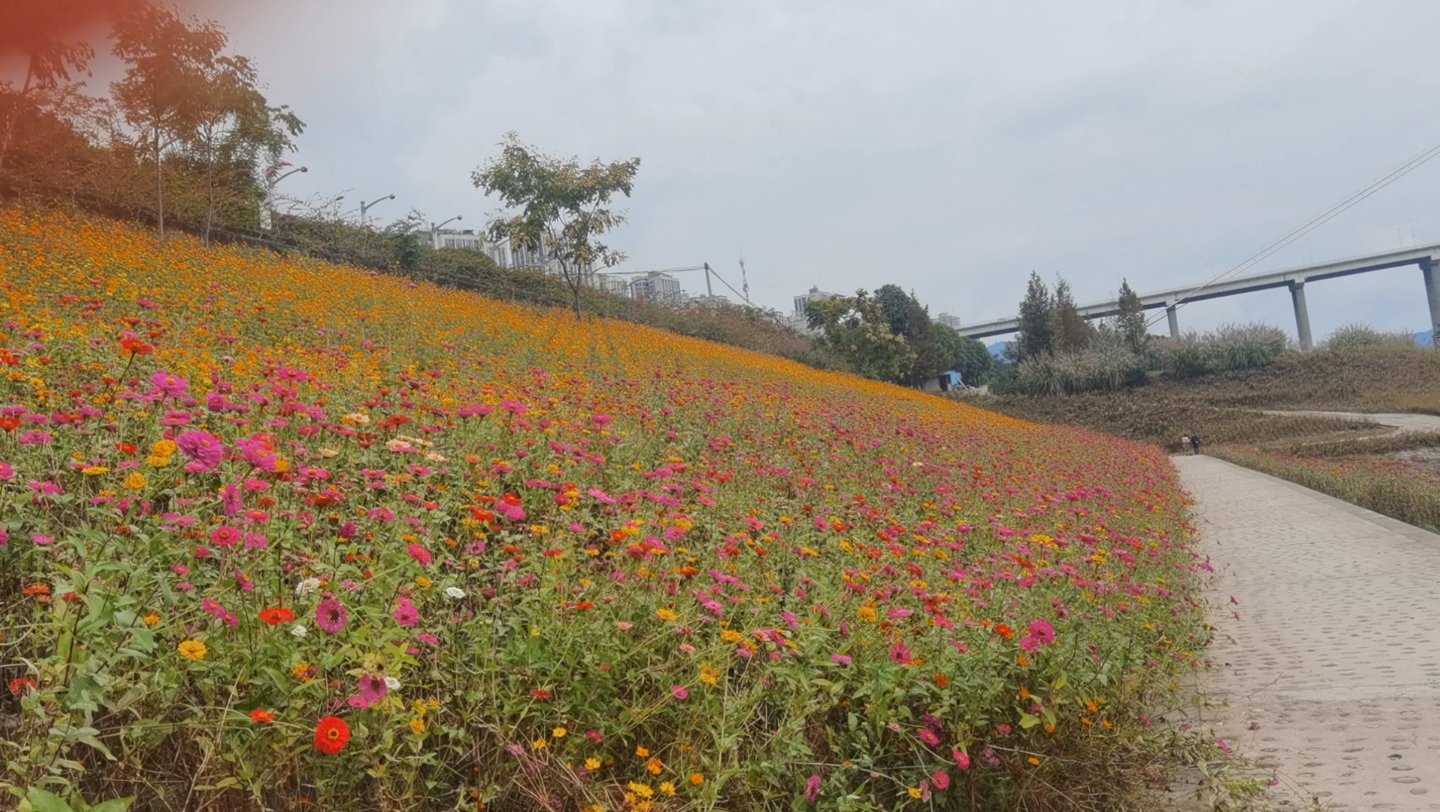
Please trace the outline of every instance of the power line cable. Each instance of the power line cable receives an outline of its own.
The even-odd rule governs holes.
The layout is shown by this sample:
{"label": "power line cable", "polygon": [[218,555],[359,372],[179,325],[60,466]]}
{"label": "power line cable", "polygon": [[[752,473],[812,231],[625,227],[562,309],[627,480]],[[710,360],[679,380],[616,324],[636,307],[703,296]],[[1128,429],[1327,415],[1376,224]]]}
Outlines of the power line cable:
{"label": "power line cable", "polygon": [[[1257,264],[1328,222],[1413,171],[1440,154],[1440,143],[1436,143],[1407,161],[1279,238],[1270,244],[1260,249],[1243,260],[1180,297],[1173,306],[1177,309],[1198,293]],[[1146,321],[1146,328],[1152,326],[1165,316],[1163,312]]]}

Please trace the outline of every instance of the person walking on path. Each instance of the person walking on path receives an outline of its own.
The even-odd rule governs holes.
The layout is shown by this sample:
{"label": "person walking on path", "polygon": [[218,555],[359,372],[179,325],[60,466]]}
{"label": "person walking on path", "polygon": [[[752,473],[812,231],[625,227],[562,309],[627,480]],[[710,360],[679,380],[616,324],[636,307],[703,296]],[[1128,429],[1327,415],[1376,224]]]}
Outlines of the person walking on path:
{"label": "person walking on path", "polygon": [[1196,434],[1192,433],[1189,438],[1193,454],[1199,455],[1201,446],[1201,438]]}

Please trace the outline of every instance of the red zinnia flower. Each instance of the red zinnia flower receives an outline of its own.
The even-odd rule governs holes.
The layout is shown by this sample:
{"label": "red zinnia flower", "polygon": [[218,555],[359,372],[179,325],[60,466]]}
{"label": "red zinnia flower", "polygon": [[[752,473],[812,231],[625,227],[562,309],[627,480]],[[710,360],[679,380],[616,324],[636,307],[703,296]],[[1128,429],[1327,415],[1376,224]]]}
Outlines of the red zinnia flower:
{"label": "red zinnia flower", "polygon": [[327,716],[318,721],[314,737],[314,747],[321,753],[327,755],[335,755],[344,750],[351,737],[351,733],[345,721],[337,717]]}
{"label": "red zinnia flower", "polygon": [[13,696],[20,696],[37,687],[37,681],[32,677],[27,676],[13,679],[9,684],[9,690]]}
{"label": "red zinnia flower", "polygon": [[551,697],[551,692],[544,689],[537,689],[532,691],[532,698],[538,701],[548,701]]}
{"label": "red zinnia flower", "polygon": [[261,611],[258,618],[268,625],[273,626],[294,621],[295,615],[293,611],[284,607],[275,607]]}
{"label": "red zinnia flower", "polygon": [[273,722],[276,717],[271,713],[263,709],[257,709],[251,712],[250,717],[254,723],[267,724]]}

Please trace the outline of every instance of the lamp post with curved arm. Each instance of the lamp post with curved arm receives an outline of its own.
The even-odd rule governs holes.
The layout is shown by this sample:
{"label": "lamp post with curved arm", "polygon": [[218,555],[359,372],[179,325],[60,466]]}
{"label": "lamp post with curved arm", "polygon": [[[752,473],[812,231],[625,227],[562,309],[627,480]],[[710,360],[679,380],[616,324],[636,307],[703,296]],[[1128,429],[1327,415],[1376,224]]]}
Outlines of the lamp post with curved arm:
{"label": "lamp post with curved arm", "polygon": [[277,184],[284,179],[295,173],[308,173],[308,167],[301,166],[267,180],[265,197],[260,208],[260,229],[268,231],[273,227],[273,211],[272,206],[274,191]]}
{"label": "lamp post with curved arm", "polygon": [[460,214],[436,225],[432,222],[431,231],[431,244],[432,248],[438,249],[438,231],[450,222],[458,221],[464,219]]}
{"label": "lamp post with curved arm", "polygon": [[393,200],[395,197],[394,193],[367,203],[362,202],[360,209],[361,227],[364,228],[366,224],[367,211],[374,206],[386,200]]}

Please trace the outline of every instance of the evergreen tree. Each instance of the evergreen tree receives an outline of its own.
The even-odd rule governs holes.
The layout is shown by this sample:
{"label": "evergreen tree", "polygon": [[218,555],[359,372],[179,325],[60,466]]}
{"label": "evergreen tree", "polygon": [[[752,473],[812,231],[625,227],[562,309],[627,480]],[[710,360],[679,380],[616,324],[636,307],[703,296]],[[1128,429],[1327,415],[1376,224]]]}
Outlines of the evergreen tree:
{"label": "evergreen tree", "polygon": [[1079,313],[1068,282],[1060,278],[1055,291],[1053,316],[1054,322],[1054,331],[1053,346],[1056,351],[1069,352],[1078,352],[1084,350],[1088,345],[1094,329]]}
{"label": "evergreen tree", "polygon": [[1007,347],[1006,353],[1015,363],[1052,353],[1054,349],[1054,319],[1055,303],[1048,288],[1038,274],[1032,271],[1028,284],[1026,296],[1020,304],[1018,321],[1019,329],[1017,336]]}
{"label": "evergreen tree", "polygon": [[1122,280],[1122,285],[1119,291],[1118,304],[1119,313],[1116,319],[1116,326],[1127,346],[1137,352],[1142,351],[1147,337],[1146,319],[1140,298],[1128,284],[1128,280]]}

